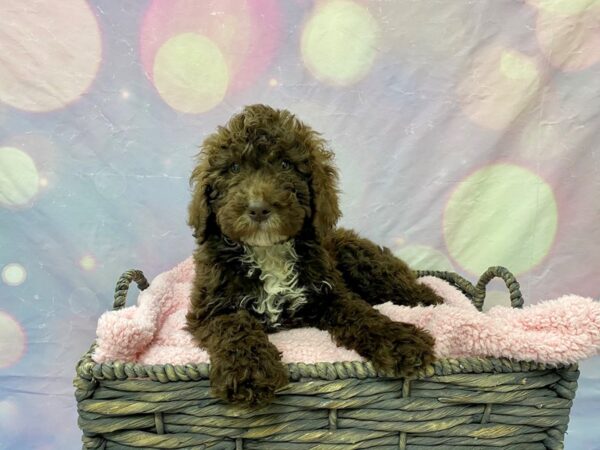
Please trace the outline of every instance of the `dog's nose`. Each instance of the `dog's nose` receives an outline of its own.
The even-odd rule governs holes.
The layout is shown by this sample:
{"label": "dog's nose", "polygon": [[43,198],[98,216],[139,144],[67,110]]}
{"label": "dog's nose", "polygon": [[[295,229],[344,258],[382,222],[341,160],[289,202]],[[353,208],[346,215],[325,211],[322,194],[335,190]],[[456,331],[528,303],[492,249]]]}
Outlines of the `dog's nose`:
{"label": "dog's nose", "polygon": [[248,209],[248,213],[252,220],[258,222],[262,222],[268,219],[268,218],[271,213],[271,205],[263,201],[254,201],[249,203]]}

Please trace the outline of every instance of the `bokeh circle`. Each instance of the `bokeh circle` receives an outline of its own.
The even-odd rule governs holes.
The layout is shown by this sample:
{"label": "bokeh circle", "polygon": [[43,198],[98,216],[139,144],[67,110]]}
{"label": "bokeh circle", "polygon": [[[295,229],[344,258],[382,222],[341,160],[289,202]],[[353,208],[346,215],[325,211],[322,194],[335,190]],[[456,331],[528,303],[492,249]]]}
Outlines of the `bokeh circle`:
{"label": "bokeh circle", "polygon": [[17,263],[9,263],[2,268],[1,275],[2,280],[6,285],[13,286],[18,286],[22,284],[27,278],[27,271],[21,264]]}
{"label": "bokeh circle", "polygon": [[66,106],[86,92],[96,76],[102,57],[102,43],[98,23],[87,2],[83,0],[61,0],[59,7],[55,2],[39,0],[21,0],[17,2],[1,2],[0,8],[0,53],[2,60],[0,67],[0,101],[19,109],[35,112],[51,111]]}
{"label": "bokeh circle", "polygon": [[596,7],[600,6],[600,0],[527,0],[528,3],[544,11],[557,14],[566,15],[564,16],[578,14]]}
{"label": "bokeh circle", "polygon": [[[187,0],[153,0],[148,7],[143,19],[140,34],[140,57],[147,76],[158,89],[155,70],[158,53],[168,41],[178,36],[187,36],[178,45],[191,47],[197,61],[200,54],[215,56],[218,67],[201,67],[190,68],[193,62],[175,61],[176,66],[180,68],[184,67],[197,74],[202,70],[214,76],[221,74],[224,78],[220,80],[213,78],[209,79],[221,89],[224,84],[228,93],[234,93],[252,86],[268,69],[281,42],[281,18],[280,3],[275,0],[255,0],[251,1],[229,0],[221,0],[217,2],[191,2]],[[206,41],[201,42],[190,37],[199,36]],[[179,80],[186,87],[186,80]],[[199,95],[192,89],[191,95]],[[225,63],[226,71],[221,67]],[[183,109],[197,109],[188,107]]]}
{"label": "bokeh circle", "polygon": [[40,185],[39,175],[35,164],[32,158],[26,153],[18,148],[10,147],[0,147],[0,206],[13,207],[20,207],[29,206],[38,192]]}
{"label": "bokeh circle", "polygon": [[27,421],[24,416],[23,411],[19,404],[12,398],[9,396],[0,400],[0,436],[5,437],[10,437],[17,436],[23,432],[23,430],[26,426]]}
{"label": "bokeh circle", "polygon": [[26,348],[26,337],[23,329],[16,319],[5,312],[0,311],[0,369],[10,367],[19,361],[24,353]]}
{"label": "bokeh circle", "polygon": [[223,100],[229,83],[228,68],[224,57],[219,48],[209,39],[196,33],[184,33],[170,39],[160,47],[155,58],[153,71],[155,87],[161,96],[172,108],[185,113],[200,113],[205,112],[213,108]]}
{"label": "bokeh circle", "polygon": [[97,265],[97,262],[93,255],[89,254],[85,254],[87,255],[82,256],[80,260],[79,259],[79,264],[81,268],[87,271],[91,271],[95,269]]}
{"label": "bokeh circle", "polygon": [[65,159],[59,157],[60,150],[53,139],[46,134],[42,132],[37,133],[28,131],[28,132],[12,135],[4,139],[3,147],[12,147],[20,150],[28,155],[35,162],[35,166],[38,174],[40,187],[42,188],[38,194],[53,188],[59,183],[58,176],[58,168]]}
{"label": "bokeh circle", "polygon": [[304,27],[301,39],[301,51],[305,65],[316,78],[324,82],[344,86],[350,85],[360,80],[370,71],[377,54],[377,45],[379,30],[378,23],[364,6],[345,0],[336,0],[318,5]]}
{"label": "bokeh circle", "polygon": [[540,84],[540,74],[536,63],[529,57],[515,50],[497,47],[483,49],[474,58],[466,76],[458,85],[457,92],[463,112],[474,122],[486,128],[501,130],[507,126],[527,107],[538,92]]}
{"label": "bokeh circle", "polygon": [[536,26],[537,40],[542,51],[551,64],[563,71],[568,72],[583,70],[599,62],[600,58],[600,2],[594,2],[594,4],[575,13],[567,14],[544,9],[539,11]]}
{"label": "bokeh circle", "polygon": [[510,164],[497,164],[481,168],[461,182],[451,196],[445,208],[443,228],[447,247],[450,255],[464,268],[473,274],[480,274],[489,267],[498,265],[507,267],[514,273],[518,274],[528,271],[538,264],[548,253],[554,241],[557,229],[558,217],[557,205],[551,188],[541,177],[522,167]]}

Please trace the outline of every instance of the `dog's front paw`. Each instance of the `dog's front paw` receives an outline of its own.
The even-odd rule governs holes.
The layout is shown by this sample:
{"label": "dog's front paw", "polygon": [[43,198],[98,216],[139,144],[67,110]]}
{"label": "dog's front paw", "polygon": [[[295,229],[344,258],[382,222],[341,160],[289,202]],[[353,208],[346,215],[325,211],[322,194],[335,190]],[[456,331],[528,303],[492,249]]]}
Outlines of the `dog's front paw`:
{"label": "dog's front paw", "polygon": [[212,394],[230,403],[240,404],[248,406],[261,406],[269,403],[273,400],[276,390],[288,384],[288,375],[287,370],[279,360],[258,362],[254,361],[236,362],[221,361],[213,364],[210,372]]}
{"label": "dog's front paw", "polygon": [[411,324],[395,322],[387,326],[384,332],[382,333],[375,351],[372,356],[371,360],[376,369],[386,373],[392,373],[398,376],[411,376],[418,370],[426,367],[432,364],[435,359],[434,352],[434,345],[435,341],[431,334]]}
{"label": "dog's front paw", "polygon": [[418,299],[418,304],[425,306],[436,305],[444,303],[444,299],[440,296],[430,287],[426,285],[421,285],[420,287]]}

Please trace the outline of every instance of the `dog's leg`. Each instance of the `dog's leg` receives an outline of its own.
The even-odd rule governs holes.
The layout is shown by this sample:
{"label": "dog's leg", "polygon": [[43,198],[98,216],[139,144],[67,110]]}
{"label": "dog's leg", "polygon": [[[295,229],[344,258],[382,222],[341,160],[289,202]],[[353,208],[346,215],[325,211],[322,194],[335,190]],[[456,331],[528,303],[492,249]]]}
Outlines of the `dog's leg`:
{"label": "dog's leg", "polygon": [[350,294],[335,297],[320,319],[319,327],[329,331],[337,344],[356,351],[362,356],[372,362],[377,370],[393,373],[400,376],[410,375],[420,368],[431,364],[434,359],[434,338],[427,332],[411,324],[402,323],[393,321],[373,308],[363,300]]}
{"label": "dog's leg", "polygon": [[417,282],[416,276],[404,262],[397,258],[386,248],[380,247],[348,230],[338,229],[332,236],[329,248],[335,255],[338,270],[342,273],[345,282],[348,287],[371,305],[379,304],[389,301],[399,305],[415,306],[420,305],[434,305],[443,303],[443,299],[434,292],[430,287]]}
{"label": "dog's leg", "polygon": [[217,316],[192,332],[200,345],[206,349],[210,355],[211,367],[210,371],[211,389],[213,395],[231,403],[259,406],[267,403],[273,399],[275,391],[289,383],[287,370],[280,360],[280,352],[269,340],[261,324],[245,310],[240,310],[230,314]]}

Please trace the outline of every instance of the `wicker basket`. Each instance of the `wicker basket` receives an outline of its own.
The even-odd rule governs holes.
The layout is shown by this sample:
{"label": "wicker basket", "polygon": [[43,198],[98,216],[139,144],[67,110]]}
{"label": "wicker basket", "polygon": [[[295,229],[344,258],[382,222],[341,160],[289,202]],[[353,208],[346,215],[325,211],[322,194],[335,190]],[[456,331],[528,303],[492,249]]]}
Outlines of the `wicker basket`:
{"label": "wicker basket", "polygon": [[[352,449],[451,450],[492,449],[521,450],[562,449],[579,373],[576,365],[553,367],[537,363],[485,358],[444,359],[410,379],[398,379],[376,373],[369,362],[344,362],[309,364],[289,364],[290,383],[269,407],[252,410],[227,405],[209,395],[209,365],[201,364],[153,366],[119,362],[98,364],[91,360],[92,347],[79,362],[74,382],[84,449],[128,450],[139,449],[186,449],[347,450]],[[510,291],[512,307],[521,307],[523,303],[518,284],[505,268],[495,267],[489,269],[474,286],[458,275],[450,272],[420,271],[419,276],[432,275],[442,278],[459,288],[481,309],[485,295],[485,285],[496,276],[503,277]],[[129,271],[122,276],[117,284],[114,307],[118,309],[124,306],[129,284],[133,279],[141,290],[148,285],[141,271]]]}

